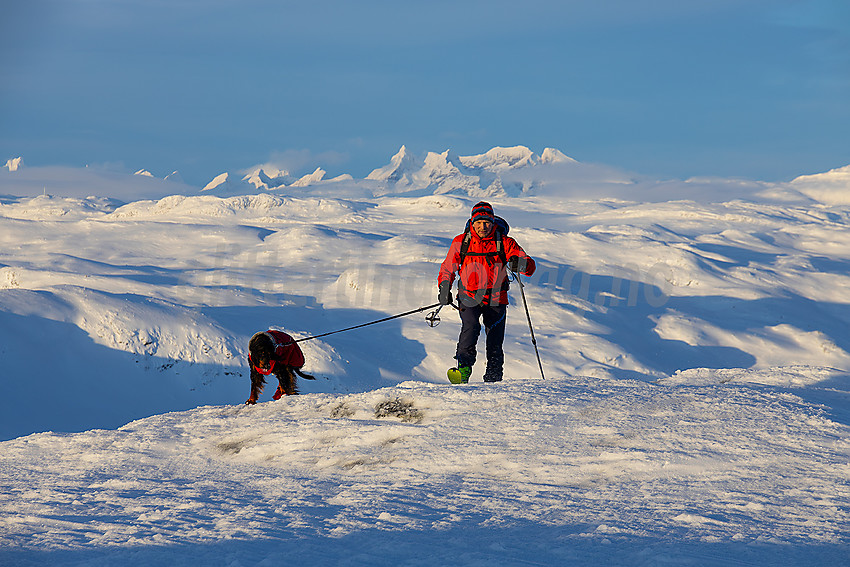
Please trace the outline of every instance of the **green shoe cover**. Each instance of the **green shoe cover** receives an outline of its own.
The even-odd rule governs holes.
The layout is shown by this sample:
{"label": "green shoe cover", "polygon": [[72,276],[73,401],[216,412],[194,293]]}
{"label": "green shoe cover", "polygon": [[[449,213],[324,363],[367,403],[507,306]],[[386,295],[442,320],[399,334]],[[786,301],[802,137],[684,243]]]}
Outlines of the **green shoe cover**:
{"label": "green shoe cover", "polygon": [[449,380],[452,384],[464,384],[468,383],[470,377],[472,372],[472,367],[461,367],[459,368],[452,368],[447,371],[447,375]]}

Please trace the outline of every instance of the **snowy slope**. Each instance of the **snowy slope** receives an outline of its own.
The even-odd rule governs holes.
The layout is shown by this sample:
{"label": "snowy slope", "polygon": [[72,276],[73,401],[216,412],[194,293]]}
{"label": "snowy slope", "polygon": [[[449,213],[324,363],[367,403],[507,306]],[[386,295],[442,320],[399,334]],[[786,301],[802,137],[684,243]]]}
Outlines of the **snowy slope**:
{"label": "snowy slope", "polygon": [[[304,176],[297,186],[284,172],[221,176],[218,186],[147,200],[127,198],[134,192],[179,185],[142,175],[114,177],[114,194],[98,174],[39,167],[0,173],[0,469],[0,564],[258,564],[265,562],[368,564],[846,564],[850,425],[850,312],[845,290],[850,288],[850,208],[835,198],[841,175],[829,174],[829,200],[802,186],[722,179],[656,180],[570,159],[554,149],[498,148],[477,156],[430,153],[420,160],[405,150],[364,180]],[[303,343],[308,368],[319,380],[301,383],[304,396],[243,408],[249,385],[244,361],[247,338],[270,325],[304,338],[435,303],[437,267],[475,202],[484,195],[511,224],[511,234],[540,264],[525,290],[547,378],[541,381],[516,283],[506,336],[506,382],[486,387],[476,366],[470,386],[452,389],[445,380],[460,324],[448,307],[438,328],[427,327],[423,313]],[[41,195],[39,174],[62,184],[64,196]]]}
{"label": "snowy slope", "polygon": [[820,201],[832,204],[850,204],[850,192],[848,188],[850,184],[850,165],[822,173],[799,176],[790,183],[795,189]]}
{"label": "snowy slope", "polygon": [[0,503],[5,528],[0,536],[0,560],[140,564],[291,564],[392,565],[478,564],[515,565],[589,564],[846,565],[848,448],[847,429],[793,390],[744,384],[686,386],[572,377],[545,381],[513,381],[494,387],[477,384],[456,388],[414,381],[361,394],[304,396],[256,406],[212,406],[147,418],[114,430],[98,430],[70,435],[41,434],[2,443],[2,480],[9,498]]}

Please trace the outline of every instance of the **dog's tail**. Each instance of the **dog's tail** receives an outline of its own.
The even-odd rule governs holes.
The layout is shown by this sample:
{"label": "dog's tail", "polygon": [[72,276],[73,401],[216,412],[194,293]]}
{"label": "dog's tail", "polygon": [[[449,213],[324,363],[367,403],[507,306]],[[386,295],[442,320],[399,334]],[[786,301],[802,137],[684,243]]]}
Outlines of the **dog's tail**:
{"label": "dog's tail", "polygon": [[293,371],[301,377],[310,380],[316,380],[315,376],[302,372],[301,370],[297,368],[293,368]]}

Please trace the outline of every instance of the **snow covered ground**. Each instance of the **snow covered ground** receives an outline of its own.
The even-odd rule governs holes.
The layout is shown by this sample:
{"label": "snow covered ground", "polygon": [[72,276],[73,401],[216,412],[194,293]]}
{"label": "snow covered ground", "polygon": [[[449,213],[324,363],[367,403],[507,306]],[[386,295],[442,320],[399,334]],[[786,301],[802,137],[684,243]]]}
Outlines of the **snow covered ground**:
{"label": "snow covered ground", "polygon": [[[725,179],[657,180],[571,160],[558,151],[500,147],[479,156],[432,154],[419,159],[403,150],[365,179],[295,178],[283,171],[224,174],[200,192],[171,180],[21,167],[0,174],[0,565],[100,565],[411,564],[850,565],[850,332],[850,209],[844,168],[778,185]],[[426,326],[423,313],[303,343],[308,368],[319,380],[300,384],[305,395],[246,407],[248,380],[244,360],[248,337],[272,325],[304,338],[435,303],[437,267],[475,202],[484,197],[512,224],[511,234],[541,265],[525,288],[546,374],[541,380],[516,283],[506,339],[506,382],[485,386],[476,367],[471,385],[453,388],[445,380],[460,324],[449,308],[436,329]]]}

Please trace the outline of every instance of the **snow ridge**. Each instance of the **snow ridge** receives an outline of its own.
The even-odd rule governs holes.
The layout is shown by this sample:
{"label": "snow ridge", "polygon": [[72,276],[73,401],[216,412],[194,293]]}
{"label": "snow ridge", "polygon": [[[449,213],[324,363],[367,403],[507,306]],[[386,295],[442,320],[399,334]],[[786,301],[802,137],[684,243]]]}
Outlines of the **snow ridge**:
{"label": "snow ridge", "polygon": [[[424,157],[417,157],[403,144],[387,165],[372,170],[363,181],[376,182],[371,195],[404,194],[454,194],[481,198],[523,194],[537,185],[533,173],[525,175],[526,179],[519,179],[523,173],[552,166],[580,165],[575,160],[552,148],[546,148],[540,157],[525,146],[496,147],[483,154],[470,156],[459,156],[449,149],[441,153],[427,152]],[[282,190],[297,188],[321,189],[323,184],[337,184],[354,180],[349,174],[326,180],[326,171],[320,168],[295,180],[286,172],[280,172],[270,177],[262,168],[256,168],[243,178],[244,184],[233,183],[231,174],[224,179],[220,174],[202,190],[224,195],[230,195],[259,190]]]}
{"label": "snow ridge", "polygon": [[824,203],[835,204],[850,204],[850,165],[817,174],[800,176],[791,181],[790,185],[801,192]]}

